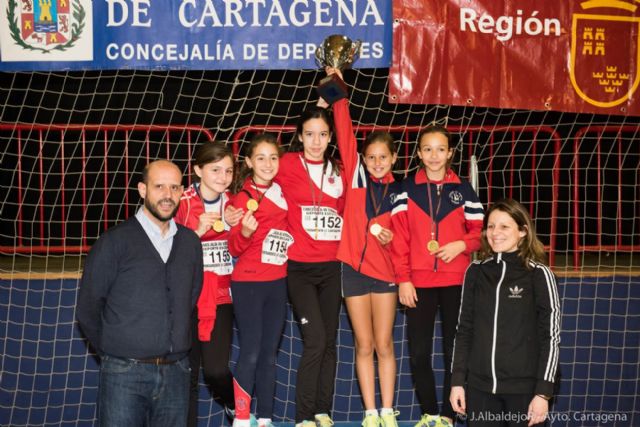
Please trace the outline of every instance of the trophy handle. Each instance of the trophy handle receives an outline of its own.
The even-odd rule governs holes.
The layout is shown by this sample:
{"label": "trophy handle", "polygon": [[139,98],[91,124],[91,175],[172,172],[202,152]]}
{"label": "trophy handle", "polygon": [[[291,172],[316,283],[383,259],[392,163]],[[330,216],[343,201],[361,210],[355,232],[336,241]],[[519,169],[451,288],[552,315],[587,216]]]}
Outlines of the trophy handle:
{"label": "trophy handle", "polygon": [[324,46],[321,44],[322,45],[318,46],[315,52],[315,57],[317,64],[321,67],[319,68],[324,69],[325,65],[323,64],[324,52]]}
{"label": "trophy handle", "polygon": [[352,57],[351,64],[352,64],[359,55],[362,44],[362,40],[355,40],[352,45],[351,54],[351,59]]}

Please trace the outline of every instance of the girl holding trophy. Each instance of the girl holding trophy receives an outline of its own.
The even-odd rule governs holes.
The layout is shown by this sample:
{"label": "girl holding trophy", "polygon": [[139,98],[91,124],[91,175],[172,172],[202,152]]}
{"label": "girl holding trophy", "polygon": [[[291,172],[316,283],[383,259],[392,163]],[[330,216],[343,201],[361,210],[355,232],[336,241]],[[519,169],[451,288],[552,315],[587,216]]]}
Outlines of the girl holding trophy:
{"label": "girl holding trophy", "polygon": [[[330,427],[333,423],[330,414],[332,406],[337,357],[336,339],[341,303],[341,265],[336,257],[342,234],[345,180],[341,165],[330,154],[329,144],[333,134],[331,118],[324,109],[316,107],[303,112],[298,122],[290,153],[285,154],[277,180],[283,187],[289,206],[289,228],[295,239],[295,243],[291,248],[288,276],[289,298],[298,319],[303,341],[303,353],[297,370],[295,426],[311,426]],[[353,60],[354,50],[349,39],[342,36],[335,35],[327,38],[316,52],[316,57],[320,63]],[[341,89],[327,82],[334,89]]]}
{"label": "girl holding trophy", "polygon": [[[395,144],[391,135],[386,132],[372,132],[367,136],[362,149],[363,162],[357,148],[347,98],[334,100],[333,109],[338,144],[344,167],[344,173],[347,183],[343,233],[337,256],[342,263],[342,289],[355,337],[357,375],[365,409],[362,427],[397,427],[396,412],[393,408],[396,368],[393,339],[393,328],[396,312],[397,290],[389,246],[394,236],[391,225],[392,200],[401,191],[391,172],[397,157]],[[377,356],[381,398],[381,411],[376,410],[375,388],[374,351]],[[337,69],[327,67],[327,73],[342,78],[341,72]]]}
{"label": "girl holding trophy", "polygon": [[304,111],[298,122],[294,141],[289,152],[283,156],[280,171],[276,180],[282,187],[289,206],[288,215],[289,230],[296,242],[290,248],[288,268],[288,294],[298,321],[303,341],[303,352],[297,371],[295,424],[319,424],[324,427],[332,425],[331,413],[337,358],[336,339],[341,304],[340,285],[340,264],[335,258],[342,231],[342,213],[344,194],[344,184],[339,163],[329,155],[329,144],[332,137],[331,121],[325,110],[317,107]]}

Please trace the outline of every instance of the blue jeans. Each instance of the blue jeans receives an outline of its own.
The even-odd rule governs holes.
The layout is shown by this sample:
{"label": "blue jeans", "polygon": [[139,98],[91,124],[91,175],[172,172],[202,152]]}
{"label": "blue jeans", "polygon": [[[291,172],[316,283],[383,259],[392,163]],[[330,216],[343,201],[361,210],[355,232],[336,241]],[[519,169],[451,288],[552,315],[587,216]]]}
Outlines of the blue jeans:
{"label": "blue jeans", "polygon": [[138,426],[169,427],[177,427],[186,426],[187,418],[189,385],[190,373],[188,356],[172,364],[162,365],[146,364],[126,359],[106,355],[101,358],[99,394],[99,425],[103,427],[134,427]]}
{"label": "blue jeans", "polygon": [[255,386],[257,401],[256,413],[259,418],[271,418],[273,413],[273,402],[275,394],[276,378],[276,358],[286,316],[286,278],[266,282],[231,282],[233,298],[234,313],[239,333],[239,345],[240,349],[234,377],[237,382],[250,396]]}

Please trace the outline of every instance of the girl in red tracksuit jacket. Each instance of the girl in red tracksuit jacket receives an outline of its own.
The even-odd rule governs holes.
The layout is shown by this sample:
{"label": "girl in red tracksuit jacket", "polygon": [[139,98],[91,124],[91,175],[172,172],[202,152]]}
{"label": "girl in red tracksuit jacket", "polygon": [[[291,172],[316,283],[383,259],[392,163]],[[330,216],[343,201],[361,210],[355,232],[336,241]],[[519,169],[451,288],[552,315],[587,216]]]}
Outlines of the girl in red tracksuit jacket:
{"label": "girl in red tracksuit jacket", "polygon": [[279,146],[274,136],[269,134],[260,134],[253,137],[248,146],[245,159],[245,177],[241,188],[232,201],[232,205],[245,211],[240,224],[232,227],[229,237],[229,253],[238,258],[231,277],[234,312],[238,329],[240,351],[234,376],[235,416],[233,427],[250,427],[251,395],[256,388],[258,425],[262,427],[270,427],[272,414],[276,380],[276,356],[286,314],[286,285],[288,250],[294,239],[288,232],[287,219],[288,205],[278,184],[273,181],[280,167],[280,155]]}
{"label": "girl in red tracksuit jacket", "polygon": [[[400,192],[400,184],[394,180],[391,170],[397,158],[395,145],[391,135],[385,132],[373,132],[368,135],[362,148],[364,165],[358,152],[347,99],[341,99],[333,104],[333,109],[337,139],[347,184],[342,238],[337,256],[342,263],[342,285],[344,297],[355,336],[356,350],[356,368],[365,408],[363,427],[397,427],[396,414],[393,409],[396,369],[393,341],[393,328],[396,312],[397,290],[389,248],[393,235],[391,228],[391,202]],[[375,391],[374,349],[377,356],[382,408],[380,414],[376,408]],[[327,69],[328,74],[335,72],[341,77],[339,70]]]}
{"label": "girl in red tracksuit jacket", "polygon": [[316,422],[323,427],[332,425],[331,414],[337,358],[336,340],[341,304],[340,288],[341,284],[340,262],[335,258],[341,236],[344,183],[338,162],[329,156],[328,146],[332,136],[332,121],[323,108],[313,108],[303,112],[298,122],[292,150],[283,156],[276,182],[281,185],[289,208],[288,215],[289,229],[295,240],[289,251],[288,276],[288,287],[289,297],[295,314],[298,319],[303,341],[303,352],[297,371],[295,424]]}
{"label": "girl in red tracksuit jacket", "polygon": [[549,410],[548,400],[552,397],[558,367],[560,334],[560,303],[555,276],[544,263],[544,247],[536,236],[534,225],[526,209],[519,203],[511,199],[504,199],[491,205],[485,218],[482,239],[483,253],[487,256],[481,261],[475,261],[468,269],[465,276],[458,329],[456,336],[452,368],[452,384],[450,401],[455,411],[465,415],[469,426],[486,425],[489,417],[496,421],[491,425],[528,426],[543,425]]}
{"label": "girl in red tracksuit jacket", "polygon": [[449,369],[445,369],[443,391],[444,401],[442,412],[438,409],[434,376],[431,364],[431,354],[434,324],[438,307],[441,315],[445,366],[450,367],[464,272],[470,262],[470,254],[479,249],[483,215],[483,209],[473,189],[466,181],[462,181],[448,166],[453,153],[448,131],[440,126],[429,126],[418,134],[418,153],[422,166],[416,174],[403,180],[402,191],[395,201],[392,213],[392,224],[395,235],[391,243],[396,276],[399,283],[399,301],[406,306],[408,342],[413,379],[423,415],[417,426],[452,426],[455,415],[447,398],[450,389],[451,375]]}
{"label": "girl in red tracksuit jacket", "polygon": [[230,225],[235,225],[239,220],[238,212],[224,211],[231,195],[227,190],[232,183],[234,168],[234,156],[224,143],[210,141],[199,146],[195,153],[193,162],[194,182],[183,194],[174,221],[196,231],[202,242],[205,266],[203,288],[197,303],[195,326],[192,349],[190,353],[191,379],[188,425],[193,427],[197,426],[198,387],[200,364],[202,364],[205,381],[211,388],[215,396],[219,397],[226,411],[232,412],[234,407],[232,375],[229,369],[229,360],[232,340],[233,314],[230,291],[230,281],[232,265],[227,242]]}

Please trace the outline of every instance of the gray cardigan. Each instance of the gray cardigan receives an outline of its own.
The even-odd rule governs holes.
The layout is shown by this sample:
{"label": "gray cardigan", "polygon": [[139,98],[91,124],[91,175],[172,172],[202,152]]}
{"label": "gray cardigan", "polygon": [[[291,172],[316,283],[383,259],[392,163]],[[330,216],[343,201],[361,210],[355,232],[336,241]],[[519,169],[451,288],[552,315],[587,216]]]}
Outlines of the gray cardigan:
{"label": "gray cardigan", "polygon": [[202,286],[203,262],[201,243],[194,232],[180,225],[173,239],[171,253],[165,265],[137,219],[133,217],[104,233],[93,246],[86,260],[80,286],[76,313],[80,327],[98,354],[106,354],[119,357],[141,359],[156,357],[165,357],[176,360],[187,354],[191,346],[191,315]]}

